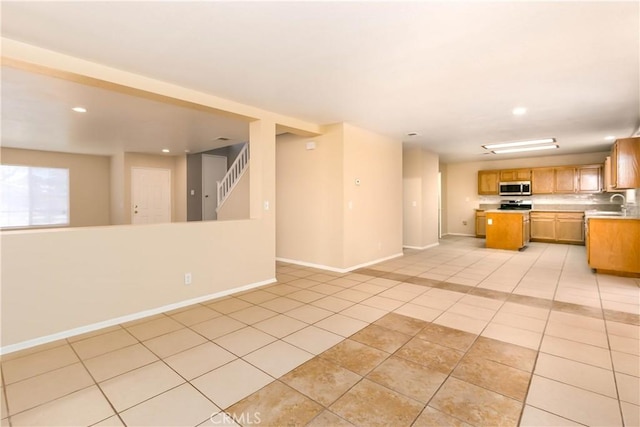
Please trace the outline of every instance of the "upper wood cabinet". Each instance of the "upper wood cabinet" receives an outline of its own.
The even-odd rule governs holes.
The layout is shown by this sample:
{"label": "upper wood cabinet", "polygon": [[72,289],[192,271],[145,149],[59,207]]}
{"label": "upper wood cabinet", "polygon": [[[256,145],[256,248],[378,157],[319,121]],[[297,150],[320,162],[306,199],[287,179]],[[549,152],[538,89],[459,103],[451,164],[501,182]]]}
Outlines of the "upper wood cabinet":
{"label": "upper wood cabinet", "polygon": [[495,170],[489,170],[485,171],[478,171],[478,195],[498,195],[498,191],[499,173],[501,171]]}
{"label": "upper wood cabinet", "polygon": [[611,156],[611,188],[620,190],[625,189],[640,188],[640,137],[618,139],[613,146]]}
{"label": "upper wood cabinet", "polygon": [[603,190],[603,181],[602,177],[603,175],[602,171],[603,169],[602,165],[588,165],[579,167],[576,170],[576,191],[580,193],[588,193],[599,192]]}
{"label": "upper wood cabinet", "polygon": [[574,193],[576,189],[576,168],[572,167],[560,167],[555,169],[554,193]]}
{"label": "upper wood cabinet", "polygon": [[510,170],[500,170],[500,182],[519,181],[527,181],[531,180],[531,169],[514,169]]}
{"label": "upper wood cabinet", "polygon": [[554,168],[538,168],[532,170],[532,194],[552,194],[554,191],[555,171]]}

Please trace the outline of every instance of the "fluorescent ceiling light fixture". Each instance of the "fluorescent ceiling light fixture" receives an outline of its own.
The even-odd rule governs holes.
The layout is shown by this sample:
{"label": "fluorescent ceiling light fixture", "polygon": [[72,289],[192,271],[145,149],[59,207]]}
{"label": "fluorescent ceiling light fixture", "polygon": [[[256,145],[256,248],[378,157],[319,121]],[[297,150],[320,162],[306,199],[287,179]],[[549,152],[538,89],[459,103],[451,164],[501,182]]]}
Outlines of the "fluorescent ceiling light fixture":
{"label": "fluorescent ceiling light fixture", "polygon": [[555,149],[560,147],[556,144],[550,145],[542,145],[527,147],[511,148],[505,149],[493,150],[492,153],[497,154],[520,152],[533,151],[540,150]]}
{"label": "fluorescent ceiling light fixture", "polygon": [[517,107],[512,110],[513,115],[522,115],[526,114],[527,110],[525,107]]}
{"label": "fluorescent ceiling light fixture", "polygon": [[617,138],[614,136],[606,136],[604,139],[608,141],[613,141]]}
{"label": "fluorescent ceiling light fixture", "polygon": [[162,152],[164,153],[168,153],[171,151],[168,149],[162,149]]}
{"label": "fluorescent ceiling light fixture", "polygon": [[86,113],[87,111],[87,109],[83,107],[77,106],[78,107],[73,107],[72,110],[79,113]]}
{"label": "fluorescent ceiling light fixture", "polygon": [[545,139],[533,140],[504,143],[493,144],[483,145],[482,147],[486,149],[496,149],[514,147],[526,146],[533,145],[554,143],[556,142],[555,138],[547,138]]}

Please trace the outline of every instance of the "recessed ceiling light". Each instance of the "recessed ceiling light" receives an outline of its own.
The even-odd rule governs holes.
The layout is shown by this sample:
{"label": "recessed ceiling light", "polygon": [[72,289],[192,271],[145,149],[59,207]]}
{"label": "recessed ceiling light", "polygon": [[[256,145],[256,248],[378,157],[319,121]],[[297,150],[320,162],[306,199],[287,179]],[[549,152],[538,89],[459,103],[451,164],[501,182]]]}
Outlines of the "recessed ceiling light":
{"label": "recessed ceiling light", "polygon": [[517,107],[512,110],[513,115],[522,115],[526,114],[527,110],[525,107]]}
{"label": "recessed ceiling light", "polygon": [[555,138],[545,138],[547,139],[532,140],[503,143],[483,145],[484,149],[495,149],[511,147],[527,146],[531,145],[544,144],[554,143],[556,142]]}
{"label": "recessed ceiling light", "polygon": [[186,153],[190,153],[190,150],[189,149],[185,149],[184,152]]}
{"label": "recessed ceiling light", "polygon": [[607,141],[613,141],[617,138],[614,136],[606,136],[604,139]]}
{"label": "recessed ceiling light", "polygon": [[164,153],[168,153],[171,151],[168,149],[162,149],[162,152]]}
{"label": "recessed ceiling light", "polygon": [[85,113],[87,112],[86,108],[78,106],[77,107],[73,107],[72,110],[79,113]]}
{"label": "recessed ceiling light", "polygon": [[520,152],[533,151],[540,150],[555,149],[560,147],[556,144],[550,145],[543,145],[527,147],[512,148],[506,149],[493,150],[492,153],[497,154]]}

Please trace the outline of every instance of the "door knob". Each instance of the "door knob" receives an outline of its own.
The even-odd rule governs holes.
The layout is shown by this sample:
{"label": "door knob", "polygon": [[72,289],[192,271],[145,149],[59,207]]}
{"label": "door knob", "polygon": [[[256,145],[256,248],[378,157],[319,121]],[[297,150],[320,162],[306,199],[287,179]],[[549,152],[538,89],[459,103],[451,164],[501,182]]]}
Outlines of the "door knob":
{"label": "door knob", "polygon": [[205,195],[205,198],[208,198],[209,196],[210,195]]}

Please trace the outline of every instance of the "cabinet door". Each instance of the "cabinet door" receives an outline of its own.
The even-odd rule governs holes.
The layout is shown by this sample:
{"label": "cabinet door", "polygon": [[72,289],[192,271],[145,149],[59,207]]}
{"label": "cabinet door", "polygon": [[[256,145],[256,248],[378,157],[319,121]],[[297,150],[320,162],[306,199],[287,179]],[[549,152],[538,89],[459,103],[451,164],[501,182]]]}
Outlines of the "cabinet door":
{"label": "cabinet door", "polygon": [[531,178],[531,169],[516,169],[512,170],[500,170],[500,182],[517,181],[529,181]]}
{"label": "cabinet door", "polygon": [[616,157],[615,172],[616,179],[615,184],[617,189],[625,189],[640,188],[640,136],[633,138],[627,138],[618,140],[614,145],[614,152]]}
{"label": "cabinet door", "polygon": [[555,172],[553,168],[542,168],[538,169],[532,169],[532,194],[552,194],[554,189],[554,176]]}
{"label": "cabinet door", "polygon": [[611,166],[611,157],[607,156],[604,164],[603,177],[603,190],[604,192],[608,192],[612,190],[612,186],[611,173],[612,173]]}
{"label": "cabinet door", "polygon": [[556,241],[555,222],[555,214],[535,213],[531,213],[530,218],[530,239]]}
{"label": "cabinet door", "polygon": [[527,181],[531,180],[531,169],[519,169],[515,171],[516,175],[516,180],[519,181]]}
{"label": "cabinet door", "polygon": [[584,166],[578,167],[576,172],[577,178],[577,192],[584,193],[597,193],[602,191],[602,166],[598,165],[591,165],[589,166]]}
{"label": "cabinet door", "polygon": [[488,171],[478,171],[478,195],[498,195],[498,185],[499,171],[495,170]]}
{"label": "cabinet door", "polygon": [[483,212],[477,212],[476,215],[476,237],[485,237],[486,235],[486,214]]}
{"label": "cabinet door", "polygon": [[584,243],[584,224],[582,215],[558,214],[556,222],[556,236],[558,241],[572,243]]}
{"label": "cabinet door", "polygon": [[574,193],[576,188],[576,172],[575,168],[571,167],[564,167],[562,168],[555,168],[555,178],[554,193]]}

